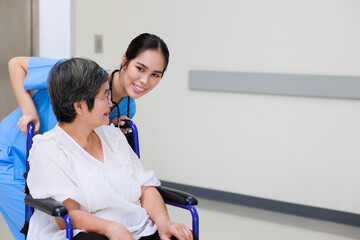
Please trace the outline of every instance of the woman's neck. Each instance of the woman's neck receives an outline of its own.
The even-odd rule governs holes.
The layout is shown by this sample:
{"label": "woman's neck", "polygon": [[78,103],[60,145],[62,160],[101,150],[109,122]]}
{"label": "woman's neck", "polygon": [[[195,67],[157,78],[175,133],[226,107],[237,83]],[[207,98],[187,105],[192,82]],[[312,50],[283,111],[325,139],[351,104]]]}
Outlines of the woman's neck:
{"label": "woman's neck", "polygon": [[87,124],[79,124],[79,122],[74,121],[76,122],[68,123],[59,123],[58,126],[63,129],[66,133],[78,143],[80,147],[81,147],[92,156],[96,159],[103,163],[104,163],[104,155],[103,153],[101,141],[99,137],[94,131],[93,129],[85,126]]}
{"label": "woman's neck", "polygon": [[75,120],[74,122],[68,123],[61,122],[57,125],[61,128],[71,137],[83,148],[85,149],[89,147],[91,145],[93,137],[93,129],[85,125],[87,124],[82,124]]}
{"label": "woman's neck", "polygon": [[111,88],[112,90],[112,99],[113,101],[118,103],[120,102],[122,98],[126,96],[126,93],[122,83],[123,79],[123,71],[121,70],[114,74]]}

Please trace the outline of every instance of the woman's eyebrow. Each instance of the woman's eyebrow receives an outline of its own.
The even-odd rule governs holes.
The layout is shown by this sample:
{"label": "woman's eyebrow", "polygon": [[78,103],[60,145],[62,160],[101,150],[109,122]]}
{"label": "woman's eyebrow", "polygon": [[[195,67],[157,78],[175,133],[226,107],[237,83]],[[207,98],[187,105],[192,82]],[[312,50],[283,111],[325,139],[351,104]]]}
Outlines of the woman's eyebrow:
{"label": "woman's eyebrow", "polygon": [[104,94],[108,94],[110,91],[107,87],[104,92]]}
{"label": "woman's eyebrow", "polygon": [[[148,67],[140,62],[135,62],[138,64],[142,66],[143,68],[148,69]],[[153,71],[160,74],[161,74],[164,72],[162,71]]]}

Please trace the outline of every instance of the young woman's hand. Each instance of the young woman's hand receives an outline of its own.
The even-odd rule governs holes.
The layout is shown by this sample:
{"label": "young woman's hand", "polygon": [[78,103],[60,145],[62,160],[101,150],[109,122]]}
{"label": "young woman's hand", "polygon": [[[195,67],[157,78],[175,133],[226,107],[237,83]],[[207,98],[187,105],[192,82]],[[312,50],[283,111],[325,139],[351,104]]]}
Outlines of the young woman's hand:
{"label": "young woman's hand", "polygon": [[[132,120],[126,116],[120,116],[120,126],[121,126],[125,125],[125,121],[122,120]],[[115,117],[111,119],[110,122],[111,123],[115,125],[113,126],[118,126],[118,122],[117,117]],[[130,128],[120,128],[123,133],[125,133],[131,130]]]}
{"label": "young woman's hand", "polygon": [[115,222],[112,222],[108,224],[105,235],[111,240],[135,240],[127,228],[120,224]]}
{"label": "young woman's hand", "polygon": [[40,123],[39,116],[37,115],[23,115],[19,120],[17,124],[18,126],[18,127],[22,133],[27,134],[27,127],[29,123],[33,123],[34,125],[34,133],[36,133],[39,131],[40,127]]}
{"label": "young woman's hand", "polygon": [[191,231],[183,224],[177,223],[169,222],[161,226],[158,226],[157,224],[158,230],[159,235],[161,239],[162,240],[170,240],[172,236],[175,236],[177,239],[182,240],[193,240],[193,236]]}

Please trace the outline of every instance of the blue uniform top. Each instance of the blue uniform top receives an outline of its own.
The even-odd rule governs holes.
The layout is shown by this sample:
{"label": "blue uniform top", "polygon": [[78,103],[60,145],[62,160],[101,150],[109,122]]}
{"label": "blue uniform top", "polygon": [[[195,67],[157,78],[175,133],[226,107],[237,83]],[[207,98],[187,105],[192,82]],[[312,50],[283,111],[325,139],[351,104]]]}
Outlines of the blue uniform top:
{"label": "blue uniform top", "polygon": [[[22,114],[19,107],[0,122],[0,165],[2,165],[0,175],[0,179],[3,178],[9,179],[9,175],[13,175],[15,179],[23,179],[23,175],[26,171],[25,163],[26,137],[18,128],[17,123]],[[39,133],[41,134],[53,128],[58,123],[52,109],[51,103],[47,91],[47,82],[49,74],[52,68],[59,60],[57,59],[49,59],[45,58],[31,57],[28,64],[27,75],[24,81],[24,89],[29,90],[37,90],[35,94],[32,97],[40,118],[40,128]],[[119,104],[120,110],[120,115],[127,115],[127,104],[128,98],[124,98]],[[136,109],[135,101],[131,98],[130,103],[130,119],[134,116]],[[117,110],[114,108],[111,115],[113,117]]]}

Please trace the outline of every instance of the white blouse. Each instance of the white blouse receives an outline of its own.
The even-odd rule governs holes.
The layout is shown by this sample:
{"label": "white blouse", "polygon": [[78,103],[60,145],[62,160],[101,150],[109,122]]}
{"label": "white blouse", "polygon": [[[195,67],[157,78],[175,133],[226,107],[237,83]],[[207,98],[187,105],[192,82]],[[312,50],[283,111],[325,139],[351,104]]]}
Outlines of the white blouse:
{"label": "white blouse", "polygon": [[[52,198],[60,202],[70,198],[79,203],[81,210],[85,211],[101,218],[117,222],[126,227],[136,239],[156,233],[157,228],[140,204],[141,186],[159,186],[160,182],[155,176],[153,171],[148,171],[144,169],[139,159],[129,145],[123,133],[112,125],[99,127],[95,129],[96,134],[100,137],[104,156],[104,163],[94,158],[75,142],[66,132],[56,125],[53,129],[42,135],[35,135],[29,157],[30,169],[27,180],[32,198]],[[60,230],[53,217],[39,211],[35,210],[30,222],[28,240],[40,240],[44,239],[61,240],[65,238],[65,230]],[[74,230],[74,236],[79,233],[84,230]]]}

